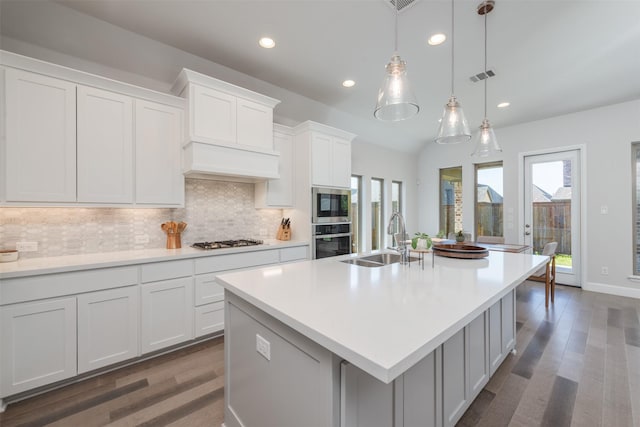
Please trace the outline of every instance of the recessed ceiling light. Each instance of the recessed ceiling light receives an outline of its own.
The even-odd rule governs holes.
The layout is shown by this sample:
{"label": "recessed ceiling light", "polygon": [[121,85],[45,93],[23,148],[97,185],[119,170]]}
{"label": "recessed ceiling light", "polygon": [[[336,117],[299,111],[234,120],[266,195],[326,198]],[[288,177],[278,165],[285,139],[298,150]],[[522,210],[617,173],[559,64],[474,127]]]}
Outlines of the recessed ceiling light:
{"label": "recessed ceiling light", "polygon": [[428,40],[428,44],[434,46],[442,44],[446,39],[446,35],[442,33],[437,33],[432,35],[431,35]]}
{"label": "recessed ceiling light", "polygon": [[353,87],[355,85],[355,81],[351,80],[346,80],[342,82],[342,85],[347,88]]}
{"label": "recessed ceiling light", "polygon": [[274,47],[275,45],[275,43],[273,39],[266,37],[264,37],[259,40],[259,44],[261,47],[269,49]]}
{"label": "recessed ceiling light", "polygon": [[498,108],[505,108],[509,106],[510,106],[510,102],[502,102],[497,105]]}

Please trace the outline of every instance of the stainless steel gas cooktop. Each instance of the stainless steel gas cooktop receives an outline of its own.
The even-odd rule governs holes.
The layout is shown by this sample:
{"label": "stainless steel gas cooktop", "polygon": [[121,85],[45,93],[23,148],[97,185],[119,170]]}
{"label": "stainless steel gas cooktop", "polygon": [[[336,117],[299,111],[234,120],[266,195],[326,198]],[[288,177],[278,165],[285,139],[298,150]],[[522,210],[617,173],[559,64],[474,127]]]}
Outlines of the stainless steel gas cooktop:
{"label": "stainless steel gas cooktop", "polygon": [[260,245],[263,244],[263,240],[253,239],[239,239],[237,240],[214,241],[212,242],[197,242],[192,245],[192,247],[200,249],[209,250],[215,249],[230,248],[250,246]]}

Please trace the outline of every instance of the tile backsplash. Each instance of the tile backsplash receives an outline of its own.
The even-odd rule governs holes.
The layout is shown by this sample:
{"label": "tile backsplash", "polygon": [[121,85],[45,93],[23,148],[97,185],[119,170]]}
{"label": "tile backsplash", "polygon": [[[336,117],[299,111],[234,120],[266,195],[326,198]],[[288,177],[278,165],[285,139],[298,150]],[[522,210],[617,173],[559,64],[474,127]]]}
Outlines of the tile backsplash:
{"label": "tile backsplash", "polygon": [[254,209],[254,184],[192,179],[186,179],[185,208],[167,209],[75,208],[0,208],[0,249],[14,249],[16,242],[38,242],[38,252],[21,252],[21,258],[28,258],[165,247],[166,236],[159,225],[168,220],[185,221],[188,225],[182,236],[182,245],[186,246],[198,241],[243,238],[274,238],[283,212],[278,209]]}

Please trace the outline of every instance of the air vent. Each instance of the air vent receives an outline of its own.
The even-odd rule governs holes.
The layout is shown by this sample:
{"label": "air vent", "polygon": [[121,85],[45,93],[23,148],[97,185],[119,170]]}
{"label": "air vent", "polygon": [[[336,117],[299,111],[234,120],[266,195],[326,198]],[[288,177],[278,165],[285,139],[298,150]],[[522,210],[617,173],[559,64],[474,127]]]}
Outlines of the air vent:
{"label": "air vent", "polygon": [[397,1],[398,12],[402,11],[406,8],[412,5],[418,1],[419,0],[384,0],[389,4],[391,8],[396,9],[396,3]]}
{"label": "air vent", "polygon": [[473,83],[487,79],[496,75],[495,69],[489,69],[485,71],[471,76],[470,79]]}

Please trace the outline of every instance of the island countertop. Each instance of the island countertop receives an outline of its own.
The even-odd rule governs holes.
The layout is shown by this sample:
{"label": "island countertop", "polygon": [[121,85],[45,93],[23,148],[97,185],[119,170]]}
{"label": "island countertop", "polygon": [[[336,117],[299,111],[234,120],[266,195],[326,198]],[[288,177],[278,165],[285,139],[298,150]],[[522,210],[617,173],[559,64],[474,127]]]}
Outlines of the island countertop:
{"label": "island countertop", "polygon": [[485,310],[513,289],[548,260],[547,256],[493,252],[487,258],[467,260],[449,259],[436,256],[433,268],[429,258],[423,270],[416,261],[407,266],[399,263],[370,268],[339,262],[355,255],[321,259],[220,275],[217,279],[226,290],[233,293],[383,382],[389,383],[427,355]]}

